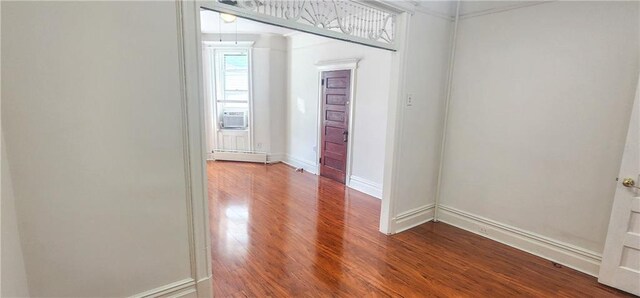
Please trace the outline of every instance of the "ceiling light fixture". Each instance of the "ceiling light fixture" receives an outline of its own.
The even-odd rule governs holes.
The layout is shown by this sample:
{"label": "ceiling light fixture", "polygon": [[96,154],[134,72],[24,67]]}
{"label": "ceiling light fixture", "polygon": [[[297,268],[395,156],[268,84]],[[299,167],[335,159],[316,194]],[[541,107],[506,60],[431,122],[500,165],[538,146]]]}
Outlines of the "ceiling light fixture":
{"label": "ceiling light fixture", "polygon": [[233,15],[222,13],[221,12],[220,17],[225,23],[232,23],[236,21],[237,17],[234,15]]}

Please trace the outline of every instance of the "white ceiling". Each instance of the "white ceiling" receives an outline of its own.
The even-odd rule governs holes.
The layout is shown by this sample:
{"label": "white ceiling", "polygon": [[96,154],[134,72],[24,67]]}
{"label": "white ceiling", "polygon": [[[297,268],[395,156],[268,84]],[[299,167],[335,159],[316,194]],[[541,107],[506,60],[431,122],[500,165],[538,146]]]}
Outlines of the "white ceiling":
{"label": "white ceiling", "polygon": [[235,33],[237,24],[237,33],[250,33],[259,34],[268,33],[284,35],[295,32],[294,30],[289,29],[265,24],[245,19],[239,18],[233,23],[226,23],[220,20],[219,13],[213,11],[201,10],[200,14],[201,20],[201,31],[204,33]]}
{"label": "white ceiling", "polygon": [[[460,15],[462,16],[502,10],[535,4],[549,1],[489,1],[467,0],[462,0],[460,10]],[[429,1],[419,0],[417,1],[400,1],[395,3],[405,3],[402,6],[406,7],[410,3],[417,11],[430,12],[446,16],[455,17],[456,0],[436,1]]]}

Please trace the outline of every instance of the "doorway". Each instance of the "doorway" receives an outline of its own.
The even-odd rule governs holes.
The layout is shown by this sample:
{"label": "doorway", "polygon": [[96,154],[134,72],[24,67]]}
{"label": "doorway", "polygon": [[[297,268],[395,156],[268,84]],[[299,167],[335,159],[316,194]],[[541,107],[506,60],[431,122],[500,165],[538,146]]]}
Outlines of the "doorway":
{"label": "doorway", "polygon": [[[348,207],[365,201],[367,211],[356,207],[353,212],[367,221],[364,225],[376,233],[381,215],[383,174],[386,149],[387,118],[389,101],[392,96],[392,69],[396,59],[394,52],[297,31],[258,23],[238,16],[230,16],[208,9],[202,9],[199,20],[202,62],[211,64],[203,72],[205,139],[210,160],[205,163],[209,202],[210,256],[218,262],[211,265],[211,273],[219,276],[219,283],[212,283],[216,293],[222,293],[224,284],[233,278],[225,275],[224,267],[242,258],[253,257],[260,248],[267,246],[261,234],[273,232],[274,226],[257,233],[256,227],[267,221],[276,220],[282,227],[303,228],[308,226],[307,217],[290,216],[299,205],[307,205],[306,210],[317,210],[309,206],[333,205],[337,201]],[[230,138],[228,134],[245,132],[224,122],[225,112],[243,108],[247,116],[241,126],[252,134]],[[266,165],[261,159],[260,164],[231,161],[216,157],[216,150],[226,154],[265,154]],[[346,218],[347,208],[334,210],[336,218]],[[264,212],[273,209],[267,204],[279,204],[280,213]],[[292,242],[289,234],[274,249]],[[240,71],[243,75],[242,84],[227,79],[239,77]],[[296,173],[293,168],[303,168],[305,173]],[[317,213],[315,217],[325,218],[325,213]],[[240,103],[237,97],[241,91],[243,96]],[[330,229],[334,231],[342,228],[336,225]],[[355,93],[357,84],[362,92]],[[256,275],[250,271],[245,277]],[[356,109],[354,102],[362,103]],[[271,270],[270,265],[260,269]],[[324,243],[326,238],[316,238]],[[219,134],[224,127],[224,135]],[[320,167],[320,154],[323,160]]]}
{"label": "doorway", "polygon": [[[381,83],[387,86],[385,90],[361,89],[376,96],[382,95],[387,99],[404,97],[403,73],[406,46],[406,40],[410,16],[409,10],[382,2],[370,3],[352,3],[348,6],[337,6],[329,4],[304,8],[312,4],[304,2],[292,6],[248,5],[238,2],[210,1],[194,5],[195,9],[225,14],[227,19],[211,24],[217,28],[221,25],[233,28],[235,19],[245,19],[287,30],[293,30],[317,36],[343,41],[352,45],[364,45],[364,48],[381,50],[388,53],[390,59],[384,58],[388,71],[380,72],[378,68],[368,69],[364,65],[359,73],[373,75],[371,85],[378,87]],[[376,145],[348,135],[349,141],[346,146],[353,146],[354,153],[361,147],[371,149],[351,160],[347,157],[346,181],[353,188],[382,200],[379,229],[383,233],[394,233],[393,217],[396,169],[393,165],[397,163],[399,158],[395,145],[402,120],[401,101],[389,101],[383,109],[372,108],[362,100],[355,99],[369,112],[380,115],[373,124],[355,124],[354,129],[358,130],[362,127],[378,132],[375,140],[384,144]],[[314,92],[309,83],[309,77],[302,77],[306,87],[296,90],[289,89],[288,97],[295,102],[288,102],[287,109],[295,109],[315,118],[313,132],[301,128],[300,124],[312,124],[305,119],[286,120],[287,132],[303,139],[302,142],[286,142],[286,150],[259,157],[267,162],[280,161],[312,173],[319,173],[319,153],[317,133],[317,108],[319,93],[304,95],[302,89]],[[255,124],[254,139],[252,143],[257,151],[261,144],[256,138],[259,129],[267,126],[257,124],[260,120],[254,119]],[[362,51],[329,51],[331,55],[344,54],[361,58]],[[192,30],[202,26],[202,19],[199,15],[186,31],[191,36]],[[314,13],[318,9],[329,11],[340,10],[339,14],[330,14],[334,17],[319,17],[326,15]],[[378,163],[384,165],[384,173],[368,177],[374,167],[379,167]],[[226,40],[238,40],[234,35],[241,30],[234,30],[221,35]],[[313,63],[330,57],[307,57],[301,61]],[[290,77],[297,78],[297,68],[289,64]],[[380,64],[379,57],[365,59],[369,63]],[[335,26],[335,20],[348,22],[350,26]],[[199,42],[204,40],[198,31],[193,38]],[[353,163],[353,173],[349,176],[349,163]],[[298,18],[288,18],[292,13],[303,16]],[[206,136],[207,145],[211,146],[213,141]],[[304,38],[300,38],[300,45],[307,44]],[[254,112],[258,110],[257,104],[254,99]],[[205,119],[212,118],[205,115],[199,115]],[[287,151],[296,151],[291,156]],[[286,119],[278,115],[275,119]],[[384,73],[390,76],[375,75]],[[310,99],[315,101],[311,107]],[[363,14],[366,10],[373,13]]]}
{"label": "doorway", "polygon": [[346,182],[348,163],[348,149],[350,129],[350,112],[352,87],[351,70],[335,70],[321,72],[321,87],[320,149],[319,168],[320,175],[337,181],[343,184]]}
{"label": "doorway", "polygon": [[[271,245],[262,236],[279,227],[272,225],[258,231],[268,220],[293,229],[303,228],[309,225],[306,217],[291,216],[302,205],[316,217],[334,216],[343,219],[349,212],[366,219],[366,225],[371,232],[377,232],[380,218],[388,107],[390,95],[393,52],[251,21],[238,16],[232,18],[212,10],[201,10],[200,15],[200,40],[202,44],[203,84],[205,99],[205,135],[210,156],[206,163],[209,203],[212,259],[218,260],[210,272],[219,276],[220,283],[213,283],[216,293],[227,293],[224,283],[233,279],[232,273],[225,271],[227,266],[241,258],[255,257],[257,248]],[[232,127],[225,122],[225,112],[249,111],[240,128]],[[331,216],[309,206],[333,206],[335,201],[345,207],[331,209]],[[272,250],[274,254],[280,253],[276,248],[290,242],[291,235],[285,233]],[[266,154],[266,163],[246,163],[256,154]],[[243,159],[219,158],[219,153],[241,155]],[[327,227],[334,231],[345,228],[340,221]],[[368,210],[347,208],[361,202]],[[329,241],[310,232],[310,240]],[[314,255],[304,255],[303,262],[313,262]],[[264,212],[278,206],[279,212]],[[269,265],[259,270],[272,270]],[[303,168],[302,174],[294,168]]]}

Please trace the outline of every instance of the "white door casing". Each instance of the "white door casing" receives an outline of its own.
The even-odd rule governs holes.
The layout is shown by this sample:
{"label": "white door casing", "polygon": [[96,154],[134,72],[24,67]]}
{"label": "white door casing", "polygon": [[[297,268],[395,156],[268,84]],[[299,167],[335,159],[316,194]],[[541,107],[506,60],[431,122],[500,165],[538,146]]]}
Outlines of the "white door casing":
{"label": "white door casing", "polygon": [[637,182],[640,178],[640,81],[639,83],[634,102],[624,151],[618,179],[618,183],[615,194],[608,231],[599,274],[599,282],[640,296],[640,189],[633,186],[624,186],[622,183],[625,178],[630,178]]}

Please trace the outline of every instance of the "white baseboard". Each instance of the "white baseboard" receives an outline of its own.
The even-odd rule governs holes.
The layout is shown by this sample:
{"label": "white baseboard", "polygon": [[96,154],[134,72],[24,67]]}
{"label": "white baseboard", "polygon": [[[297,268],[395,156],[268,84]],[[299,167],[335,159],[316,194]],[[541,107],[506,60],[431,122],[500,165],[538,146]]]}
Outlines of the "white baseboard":
{"label": "white baseboard", "polygon": [[212,276],[210,275],[197,281],[196,286],[198,297],[213,297]]}
{"label": "white baseboard", "polygon": [[[188,288],[186,289],[172,293],[168,295],[156,296],[159,298],[197,298],[199,297],[197,290],[194,288]],[[207,297],[205,296],[199,296],[201,297]],[[210,297],[212,296],[207,296]]]}
{"label": "white baseboard", "polygon": [[426,222],[433,220],[434,216],[434,204],[430,204],[409,210],[394,217],[393,222],[393,232],[398,233],[409,229],[417,226]]}
{"label": "white baseboard", "polygon": [[212,293],[211,276],[209,276],[198,280],[197,284],[193,278],[181,280],[147,291],[132,296],[130,297],[143,298],[151,297],[158,298],[187,298],[208,297],[212,297]]}
{"label": "white baseboard", "polygon": [[[153,297],[184,297],[189,295],[189,293],[196,291],[196,283],[194,279],[190,278],[181,280],[153,289],[131,296],[129,297],[138,297],[142,298]],[[184,293],[184,295],[180,294]]]}
{"label": "white baseboard", "polygon": [[382,185],[366,179],[352,175],[348,181],[347,186],[351,188],[359,191],[379,199],[383,198],[382,197]]}
{"label": "white baseboard", "polygon": [[286,155],[281,153],[276,153],[278,154],[267,154],[267,163],[276,163],[281,162],[286,159]]}
{"label": "white baseboard", "polygon": [[[448,206],[440,205],[439,210],[438,219],[443,222],[477,234],[507,245],[527,252],[593,276],[597,276],[598,274],[602,256],[598,253],[558,241],[527,231],[459,210]],[[481,232],[481,228],[485,232]]]}
{"label": "white baseboard", "polygon": [[297,158],[287,154],[286,153],[285,158],[282,162],[295,168],[302,168],[306,171],[313,174],[318,174],[318,169],[317,164],[311,161],[306,160]]}

